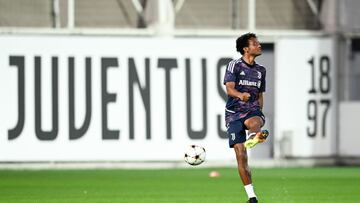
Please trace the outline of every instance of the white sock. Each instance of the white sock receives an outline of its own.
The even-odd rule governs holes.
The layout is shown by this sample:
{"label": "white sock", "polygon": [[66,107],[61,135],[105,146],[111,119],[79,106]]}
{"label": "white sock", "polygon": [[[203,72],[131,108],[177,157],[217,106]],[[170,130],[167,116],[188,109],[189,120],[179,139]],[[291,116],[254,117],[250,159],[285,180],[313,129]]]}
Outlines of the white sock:
{"label": "white sock", "polygon": [[248,135],[248,139],[252,136],[257,134],[254,132],[253,133],[249,133]]}
{"label": "white sock", "polygon": [[251,184],[247,184],[249,185],[245,185],[244,187],[249,199],[253,197],[256,197],[253,187],[253,185]]}

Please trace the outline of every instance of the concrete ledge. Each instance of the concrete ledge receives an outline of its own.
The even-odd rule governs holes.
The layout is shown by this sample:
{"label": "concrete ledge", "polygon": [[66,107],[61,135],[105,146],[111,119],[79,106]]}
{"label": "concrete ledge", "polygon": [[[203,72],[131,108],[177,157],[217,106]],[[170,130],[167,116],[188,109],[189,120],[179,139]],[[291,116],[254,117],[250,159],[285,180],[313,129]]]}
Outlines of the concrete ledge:
{"label": "concrete ledge", "polygon": [[[62,169],[66,170],[77,169],[159,169],[182,168],[205,168],[228,167],[236,167],[237,165],[236,160],[226,160],[222,161],[208,161],[198,166],[191,166],[182,161],[160,161],[162,162],[155,161],[133,162],[115,162],[109,161],[87,162],[0,162],[0,169],[5,170],[29,170]],[[360,166],[360,157],[348,157],[344,158],[302,158],[280,159],[257,159],[249,160],[250,167],[254,168],[293,167],[305,167],[328,166]]]}

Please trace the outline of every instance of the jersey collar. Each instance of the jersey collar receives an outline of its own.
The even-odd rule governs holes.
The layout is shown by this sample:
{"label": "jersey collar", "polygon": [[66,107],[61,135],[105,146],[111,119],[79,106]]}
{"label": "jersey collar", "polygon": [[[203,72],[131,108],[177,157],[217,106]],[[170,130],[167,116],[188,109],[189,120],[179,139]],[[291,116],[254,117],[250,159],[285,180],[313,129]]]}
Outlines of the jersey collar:
{"label": "jersey collar", "polygon": [[241,60],[241,61],[246,64],[249,68],[253,68],[256,64],[255,60],[253,64],[253,65],[248,64],[245,60],[244,61],[242,57]]}

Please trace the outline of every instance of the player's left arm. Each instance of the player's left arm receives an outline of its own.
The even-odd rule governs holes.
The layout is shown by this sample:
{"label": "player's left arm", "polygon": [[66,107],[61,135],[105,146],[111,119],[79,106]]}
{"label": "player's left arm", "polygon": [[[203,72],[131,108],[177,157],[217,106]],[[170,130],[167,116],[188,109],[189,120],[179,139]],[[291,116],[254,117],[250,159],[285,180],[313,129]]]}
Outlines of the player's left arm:
{"label": "player's left arm", "polygon": [[261,111],[263,108],[263,92],[260,92],[259,95],[258,100],[260,105]]}
{"label": "player's left arm", "polygon": [[264,71],[262,73],[261,84],[259,92],[259,96],[258,99],[261,110],[263,109],[264,100],[263,97],[263,93],[265,92],[266,86],[266,70],[264,67]]}

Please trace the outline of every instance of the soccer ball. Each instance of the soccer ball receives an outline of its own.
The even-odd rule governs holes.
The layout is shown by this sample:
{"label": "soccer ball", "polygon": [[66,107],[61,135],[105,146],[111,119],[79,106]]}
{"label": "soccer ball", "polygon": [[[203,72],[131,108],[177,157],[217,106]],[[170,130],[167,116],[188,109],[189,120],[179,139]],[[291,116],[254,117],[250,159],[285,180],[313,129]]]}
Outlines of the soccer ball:
{"label": "soccer ball", "polygon": [[205,149],[203,147],[195,145],[190,145],[186,151],[184,157],[185,162],[193,166],[199,165],[205,161],[206,153]]}

